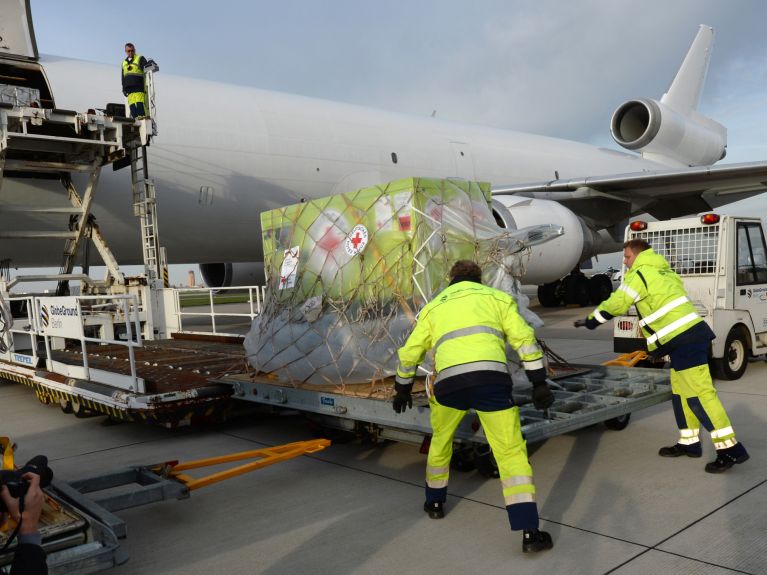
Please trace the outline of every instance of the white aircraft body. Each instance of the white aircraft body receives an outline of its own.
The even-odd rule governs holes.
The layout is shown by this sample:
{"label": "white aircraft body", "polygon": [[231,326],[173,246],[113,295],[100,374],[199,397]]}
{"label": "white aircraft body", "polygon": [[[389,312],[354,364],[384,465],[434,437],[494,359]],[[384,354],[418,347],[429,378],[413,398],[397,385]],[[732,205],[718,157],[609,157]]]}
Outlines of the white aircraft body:
{"label": "white aircraft body", "polygon": [[[216,286],[257,284],[262,260],[259,214],[272,208],[407,177],[453,177],[492,182],[496,217],[508,228],[544,223],[563,225],[565,235],[532,249],[524,282],[537,285],[557,280],[596,254],[618,251],[627,218],[643,211],[661,219],[703,211],[764,191],[767,163],[736,164],[712,167],[726,152],[726,131],[721,125],[695,112],[708,63],[713,30],[702,26],[671,87],[661,100],[632,100],[618,108],[611,121],[615,141],[636,153],[620,152],[564,140],[393,113],[351,105],[159,73],[156,77],[158,135],[148,149],[149,172],[157,188],[160,239],[171,263],[200,263],[206,284]],[[27,4],[27,50],[0,52],[0,73],[10,77],[23,66],[26,80],[50,100],[45,106],[82,111],[120,100],[119,62],[109,65],[37,55]],[[103,172],[92,209],[98,224],[120,264],[142,263],[138,220],[133,216],[129,169]],[[6,172],[0,194],[0,230],[62,229],[62,215],[26,215],[3,210],[3,205],[26,204],[67,206],[66,194],[59,182],[17,178]],[[10,260],[11,267],[52,266],[61,263],[62,240],[5,240],[0,243],[0,260]],[[19,0],[0,0],[0,13],[25,7]]]}

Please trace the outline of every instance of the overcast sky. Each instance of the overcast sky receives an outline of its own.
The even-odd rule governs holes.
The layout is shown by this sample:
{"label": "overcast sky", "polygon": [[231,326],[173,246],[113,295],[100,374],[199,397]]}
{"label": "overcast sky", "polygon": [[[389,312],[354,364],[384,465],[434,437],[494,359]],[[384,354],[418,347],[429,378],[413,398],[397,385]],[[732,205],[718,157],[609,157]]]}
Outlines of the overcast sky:
{"label": "overcast sky", "polygon": [[728,162],[767,159],[765,104],[767,100],[767,3],[759,0],[580,0],[576,2],[500,0],[388,0],[384,3],[361,0],[310,1],[302,0],[188,2],[179,0],[117,2],[113,0],[32,0],[32,10],[40,52],[120,65],[125,40],[134,42],[141,53],[157,60],[163,73],[193,76],[424,115],[435,112],[442,119],[513,129],[613,146],[609,133],[609,118],[619,103],[634,97],[660,97],[667,88],[701,23],[715,27],[714,49],[700,111],[727,125],[729,132]]}
{"label": "overcast sky", "polygon": [[[125,41],[133,41],[141,54],[156,59],[163,73],[204,78],[347,102],[425,116],[434,112],[442,119],[538,133],[617,148],[608,134],[611,114],[624,100],[639,97],[659,98],[668,87],[700,24],[715,27],[715,41],[707,81],[699,110],[728,127],[728,155],[725,162],[767,160],[767,32],[767,2],[757,0],[580,0],[571,3],[558,0],[388,0],[383,3],[363,0],[296,0],[191,2],[179,0],[31,0],[39,52],[113,64],[118,69]],[[214,107],[228,103],[206,102],[200,106]],[[767,199],[750,203],[765,208]]]}

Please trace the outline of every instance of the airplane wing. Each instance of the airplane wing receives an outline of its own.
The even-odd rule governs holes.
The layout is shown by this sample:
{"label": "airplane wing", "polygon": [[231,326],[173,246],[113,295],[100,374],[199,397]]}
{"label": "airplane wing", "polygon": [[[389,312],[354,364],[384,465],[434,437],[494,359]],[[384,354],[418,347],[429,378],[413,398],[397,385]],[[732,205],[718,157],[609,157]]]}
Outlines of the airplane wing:
{"label": "airplane wing", "polygon": [[492,191],[493,195],[516,195],[557,201],[565,205],[574,212],[598,225],[609,226],[616,221],[615,215],[622,213],[629,217],[642,213],[648,213],[659,220],[707,211],[767,191],[767,161],[687,168],[557,180],[528,184],[494,187]]}

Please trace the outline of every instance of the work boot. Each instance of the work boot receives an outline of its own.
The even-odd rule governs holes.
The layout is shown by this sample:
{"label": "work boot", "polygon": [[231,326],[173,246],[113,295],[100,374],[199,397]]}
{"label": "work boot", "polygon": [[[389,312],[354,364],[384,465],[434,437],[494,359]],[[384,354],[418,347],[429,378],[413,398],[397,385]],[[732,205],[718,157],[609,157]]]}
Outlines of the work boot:
{"label": "work boot", "polygon": [[678,443],[672,446],[660,448],[659,455],[663,457],[678,457],[686,455],[687,456],[697,458],[702,456],[702,450],[700,440],[698,442],[688,445]]}
{"label": "work boot", "polygon": [[536,552],[551,549],[553,546],[553,542],[549,533],[535,529],[523,531],[523,543],[522,548],[524,553]]}
{"label": "work boot", "polygon": [[443,502],[434,502],[430,503],[425,501],[424,506],[424,511],[428,513],[429,517],[432,519],[440,519],[444,517]]}
{"label": "work boot", "polygon": [[744,462],[749,459],[749,455],[744,447],[740,442],[728,448],[722,449],[716,451],[717,459],[705,465],[705,471],[711,473],[721,473],[729,469],[735,464],[739,464]]}

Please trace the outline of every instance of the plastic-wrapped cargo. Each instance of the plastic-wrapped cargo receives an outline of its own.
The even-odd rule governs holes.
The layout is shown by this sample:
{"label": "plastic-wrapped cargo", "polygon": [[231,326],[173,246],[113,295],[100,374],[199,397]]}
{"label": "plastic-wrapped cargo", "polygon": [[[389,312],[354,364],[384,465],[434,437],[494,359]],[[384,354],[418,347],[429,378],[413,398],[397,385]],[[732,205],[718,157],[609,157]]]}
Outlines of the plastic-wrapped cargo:
{"label": "plastic-wrapped cargo", "polygon": [[[448,272],[455,261],[466,258],[475,261],[483,268],[483,282],[514,295],[524,316],[535,328],[543,324],[527,307],[528,301],[519,288],[528,246],[545,241],[563,233],[559,226],[537,226],[516,231],[499,228],[490,209],[490,185],[462,180],[411,178],[272,210],[261,215],[267,287],[264,312],[255,319],[245,342],[247,357],[257,372],[272,374],[278,381],[298,385],[332,384],[337,386],[374,381],[395,374],[398,348],[409,335],[419,310],[449,283]],[[422,367],[430,369],[430,356]]]}
{"label": "plastic-wrapped cargo", "polygon": [[0,84],[0,102],[17,106],[40,106],[40,92],[38,89],[13,85],[4,84]]}

